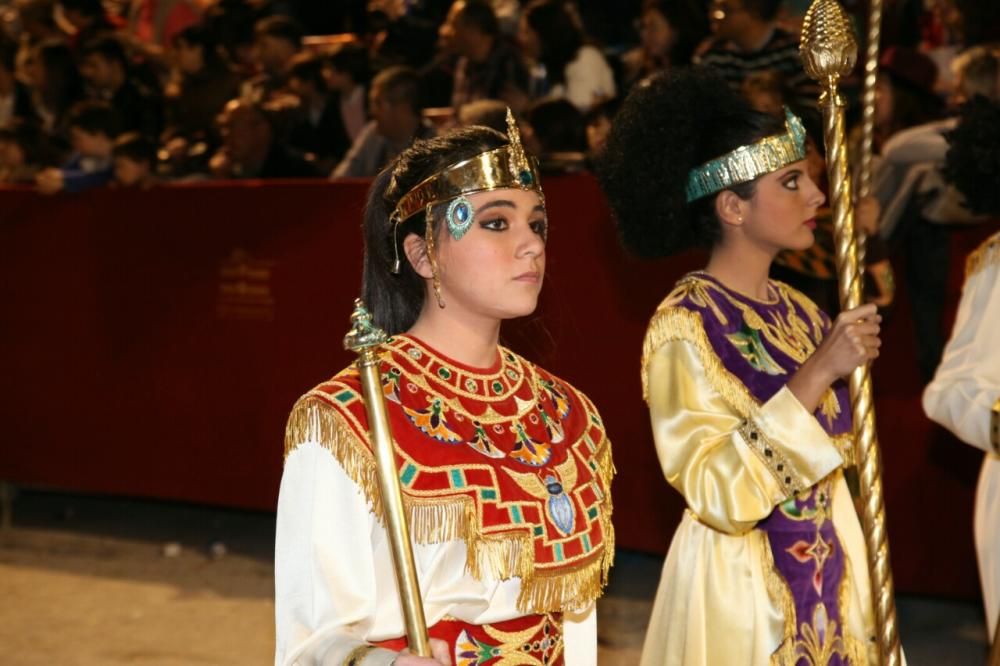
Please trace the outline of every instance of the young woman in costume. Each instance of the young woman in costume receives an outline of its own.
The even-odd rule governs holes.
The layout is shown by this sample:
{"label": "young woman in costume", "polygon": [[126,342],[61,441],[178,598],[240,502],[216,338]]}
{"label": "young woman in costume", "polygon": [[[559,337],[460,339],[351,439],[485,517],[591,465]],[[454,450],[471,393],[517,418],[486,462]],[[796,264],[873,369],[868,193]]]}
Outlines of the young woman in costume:
{"label": "young woman in costume", "polygon": [[875,663],[874,632],[863,535],[841,469],[852,457],[851,407],[844,375],[878,355],[879,319],[872,304],[843,313],[833,322],[803,294],[767,276],[773,258],[784,249],[806,249],[813,241],[814,216],[825,198],[807,174],[803,125],[792,113],[781,119],[755,112],[717,77],[706,70],[678,70],[632,92],[619,113],[609,139],[602,179],[627,246],[644,257],[664,257],[695,245],[709,248],[707,267],[682,277],[652,316],[643,346],[642,379],[659,458],[667,481],[685,497],[687,507],[667,555],[642,655],[642,665],[834,665]]}
{"label": "young woman in costume", "polygon": [[351,366],[306,394],[293,407],[286,433],[286,455],[277,516],[276,567],[277,664],[338,664],[416,666],[420,664],[486,665],[499,663],[595,665],[596,659],[595,601],[602,591],[614,552],[609,489],[612,471],[610,446],[593,403],[571,385],[497,344],[501,321],[533,312],[544,277],[547,218],[535,159],[524,154],[516,127],[508,115],[509,140],[494,130],[475,126],[415,144],[378,175],[370,191],[364,224],[366,237],[363,294],[375,324],[390,334],[381,365],[384,395],[395,440],[398,469],[435,661],[405,654],[404,632],[357,373]]}

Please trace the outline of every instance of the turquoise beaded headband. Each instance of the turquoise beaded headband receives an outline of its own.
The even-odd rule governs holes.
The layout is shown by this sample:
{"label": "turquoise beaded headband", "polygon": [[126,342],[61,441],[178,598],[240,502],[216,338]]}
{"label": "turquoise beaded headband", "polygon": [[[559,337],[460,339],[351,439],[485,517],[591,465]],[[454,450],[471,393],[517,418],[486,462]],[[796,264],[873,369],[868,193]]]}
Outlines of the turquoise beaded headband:
{"label": "turquoise beaded headband", "polygon": [[786,129],[784,133],[767,137],[747,146],[742,146],[689,171],[686,189],[687,203],[726,189],[733,185],[751,181],[762,175],[776,171],[794,162],[804,159],[806,155],[806,133],[801,120],[785,107]]}

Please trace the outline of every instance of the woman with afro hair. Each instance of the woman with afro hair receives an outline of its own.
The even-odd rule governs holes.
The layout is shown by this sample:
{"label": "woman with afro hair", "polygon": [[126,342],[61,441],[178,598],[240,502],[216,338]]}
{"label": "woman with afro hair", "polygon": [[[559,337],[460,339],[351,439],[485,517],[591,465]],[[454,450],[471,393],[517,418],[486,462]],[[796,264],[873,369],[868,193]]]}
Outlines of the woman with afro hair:
{"label": "woman with afro hair", "polygon": [[658,259],[699,245],[709,249],[707,266],[681,278],[652,316],[643,346],[642,379],[658,454],[667,481],[685,497],[687,507],[666,558],[642,655],[642,665],[836,665],[877,663],[864,537],[841,469],[852,460],[851,407],[844,376],[879,355],[879,318],[872,304],[845,312],[832,321],[806,296],[768,277],[772,260],[781,250],[803,250],[813,243],[814,216],[825,198],[806,173],[804,131],[798,118],[786,112],[784,121],[755,111],[708,70],[686,69],[653,79],[627,97],[610,135],[601,177],[626,246],[640,256]]}

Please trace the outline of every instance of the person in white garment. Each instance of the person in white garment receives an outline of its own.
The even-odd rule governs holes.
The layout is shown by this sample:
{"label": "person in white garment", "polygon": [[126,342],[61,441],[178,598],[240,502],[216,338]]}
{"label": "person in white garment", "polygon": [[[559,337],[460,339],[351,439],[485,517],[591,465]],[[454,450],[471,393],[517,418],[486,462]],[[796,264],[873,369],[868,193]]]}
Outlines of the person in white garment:
{"label": "person in white garment", "polygon": [[[996,328],[1000,320],[1000,233],[995,233],[967,258],[965,281],[953,331],[933,380],[923,394],[924,410],[930,418],[951,430],[961,440],[986,452],[977,490],[974,524],[975,540],[989,636],[993,641],[1000,610],[1000,426],[1000,347]],[[951,146],[948,171],[972,211],[997,217],[1000,213],[1000,197],[995,184],[996,170],[1000,163],[995,146],[991,156],[978,149],[988,134],[1000,135],[1000,105],[982,99],[967,106],[957,130],[949,138]]]}

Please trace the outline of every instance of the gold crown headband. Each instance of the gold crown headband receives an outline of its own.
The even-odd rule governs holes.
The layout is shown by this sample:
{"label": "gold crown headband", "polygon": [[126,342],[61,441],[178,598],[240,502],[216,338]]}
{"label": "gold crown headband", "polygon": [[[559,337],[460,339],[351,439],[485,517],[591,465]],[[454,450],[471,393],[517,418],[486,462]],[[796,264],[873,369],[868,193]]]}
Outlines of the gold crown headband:
{"label": "gold crown headband", "polygon": [[752,144],[740,147],[722,156],[693,169],[689,173],[686,188],[686,198],[689,203],[737,184],[751,181],[762,175],[776,171],[794,162],[804,159],[806,155],[806,133],[801,120],[785,107],[786,131],[780,134],[766,137]]}
{"label": "gold crown headband", "polygon": [[413,215],[423,210],[429,217],[433,206],[450,201],[446,214],[446,221],[450,233],[457,241],[467,232],[473,222],[474,208],[465,195],[500,189],[534,190],[544,201],[539,174],[537,160],[524,152],[515,118],[508,107],[506,121],[509,144],[477,155],[449,166],[418,184],[400,199],[389,219],[392,223],[395,258],[393,272],[398,274],[400,265],[397,234],[399,226]]}

